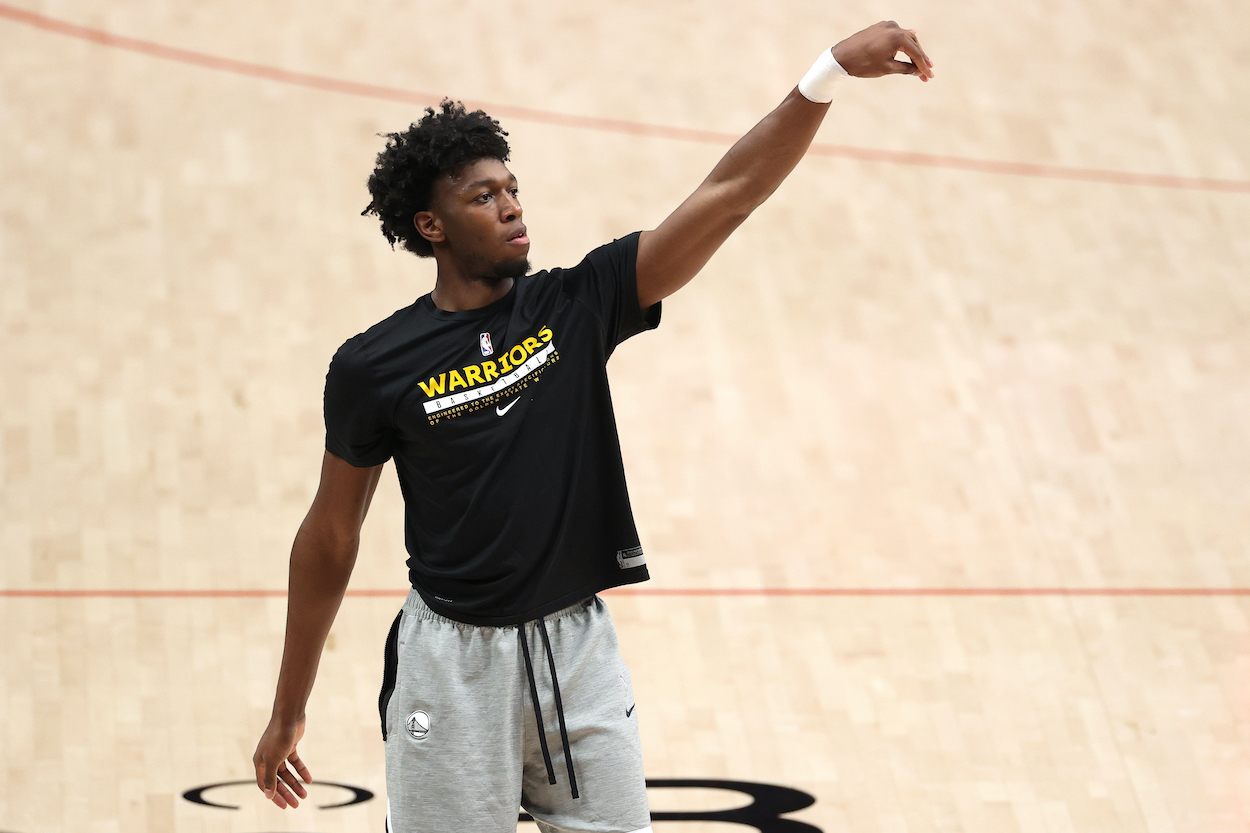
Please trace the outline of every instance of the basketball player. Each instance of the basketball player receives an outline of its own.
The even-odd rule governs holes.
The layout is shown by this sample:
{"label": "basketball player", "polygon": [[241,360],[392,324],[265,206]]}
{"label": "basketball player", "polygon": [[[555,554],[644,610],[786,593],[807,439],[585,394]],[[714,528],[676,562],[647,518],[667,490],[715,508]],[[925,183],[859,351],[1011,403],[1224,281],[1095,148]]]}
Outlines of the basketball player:
{"label": "basketball player", "polygon": [[326,445],[319,489],[292,547],[285,647],[272,716],[254,755],[257,784],[278,807],[297,806],[311,775],[296,751],[322,647],[343,596],[357,553],[359,533],[385,461],[394,459],[403,494],[411,592],[388,635],[379,710],[386,751],[388,830],[398,833],[498,833],[515,830],[519,805],[546,831],[637,833],[651,830],[632,689],[600,591],[648,578],[628,499],[604,363],[620,342],[659,323],[660,301],[693,278],[733,230],[778,187],[810,146],[840,77],[912,74],[929,81],[933,69],[913,32],[883,21],[827,49],[780,105],[732,147],[697,190],[656,229],[629,235],[592,251],[578,266],[529,274],[529,240],[503,130],[485,114],[447,100],[403,133],[391,134],[368,185],[386,239],[437,263],[434,291],[342,345],[330,365],[325,392]]}

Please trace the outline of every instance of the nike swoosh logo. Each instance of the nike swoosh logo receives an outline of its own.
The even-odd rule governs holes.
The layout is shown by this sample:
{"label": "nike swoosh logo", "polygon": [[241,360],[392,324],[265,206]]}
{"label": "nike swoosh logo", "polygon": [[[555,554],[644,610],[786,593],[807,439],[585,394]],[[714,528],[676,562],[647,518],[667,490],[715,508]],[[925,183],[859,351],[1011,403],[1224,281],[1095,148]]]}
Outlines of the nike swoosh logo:
{"label": "nike swoosh logo", "polygon": [[513,400],[506,407],[502,407],[497,406],[496,409],[497,415],[502,417],[513,407],[518,403],[520,398],[519,396]]}
{"label": "nike swoosh logo", "polygon": [[626,717],[632,716],[631,715],[636,706],[636,704],[633,704],[626,712]]}

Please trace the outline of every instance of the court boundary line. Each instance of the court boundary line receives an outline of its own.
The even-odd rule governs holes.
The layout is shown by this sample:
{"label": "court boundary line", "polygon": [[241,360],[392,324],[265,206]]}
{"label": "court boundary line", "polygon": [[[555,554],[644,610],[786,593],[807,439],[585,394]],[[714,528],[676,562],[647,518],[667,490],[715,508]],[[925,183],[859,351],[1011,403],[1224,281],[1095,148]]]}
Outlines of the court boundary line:
{"label": "court boundary line", "polygon": [[[0,2],[0,18],[64,36],[162,59],[317,90],[426,106],[437,105],[444,96],[296,71],[192,50],[74,23],[16,7]],[[1229,193],[1250,193],[1250,181],[1108,170],[1033,163],[999,161],[906,151],[895,151],[816,142],[808,150],[808,155],[1024,177]],[[733,144],[741,135],[726,132],[659,125],[615,119],[577,115],[511,105],[465,100],[470,107],[484,109],[496,116],[567,127],[712,144]]]}
{"label": "court boundary line", "polygon": [[[1119,587],[1115,588],[1045,587],[930,587],[908,588],[876,587],[756,588],[642,588],[621,587],[602,591],[607,596],[667,597],[1041,597],[1250,597],[1250,587]],[[64,599],[68,598],[183,599],[216,599],[285,598],[288,591],[279,589],[189,589],[159,588],[73,589],[0,589],[0,598]],[[347,598],[406,597],[408,589],[366,588],[346,590]]]}

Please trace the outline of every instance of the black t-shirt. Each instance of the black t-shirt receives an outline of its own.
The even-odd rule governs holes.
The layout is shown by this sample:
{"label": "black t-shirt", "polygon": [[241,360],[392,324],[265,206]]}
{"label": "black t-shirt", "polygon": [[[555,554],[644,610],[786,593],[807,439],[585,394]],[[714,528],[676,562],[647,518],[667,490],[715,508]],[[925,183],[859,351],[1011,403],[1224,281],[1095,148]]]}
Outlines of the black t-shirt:
{"label": "black t-shirt", "polygon": [[659,323],[660,305],[639,309],[635,269],[638,233],[593,250],[577,267],[540,272],[516,280],[509,294],[484,308],[455,312],[439,310],[428,295],[348,341],[335,354],[327,375],[324,404],[328,451],[353,465],[367,468],[394,458],[405,503],[405,539],[411,583],[434,612],[480,626],[514,624],[543,616],[606,588],[646,580],[648,575],[630,507],[605,365],[616,344]]}

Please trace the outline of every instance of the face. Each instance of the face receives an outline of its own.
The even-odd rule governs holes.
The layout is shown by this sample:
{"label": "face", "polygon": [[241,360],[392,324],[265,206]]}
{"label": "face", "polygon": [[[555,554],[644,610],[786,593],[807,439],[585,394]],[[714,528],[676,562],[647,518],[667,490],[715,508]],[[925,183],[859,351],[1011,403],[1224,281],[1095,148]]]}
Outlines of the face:
{"label": "face", "polygon": [[467,164],[457,175],[444,177],[436,183],[430,210],[417,213],[415,220],[418,230],[436,245],[441,244],[467,277],[478,279],[497,279],[522,276],[529,271],[528,254],[530,243],[523,223],[516,179],[504,164],[496,159],[486,158]]}

